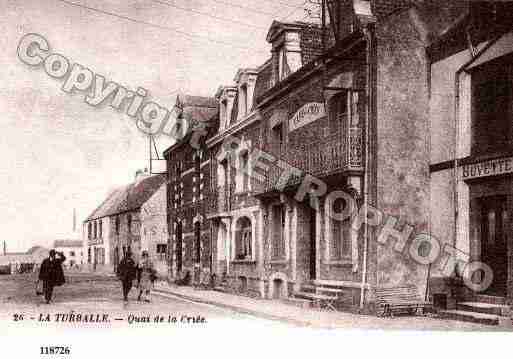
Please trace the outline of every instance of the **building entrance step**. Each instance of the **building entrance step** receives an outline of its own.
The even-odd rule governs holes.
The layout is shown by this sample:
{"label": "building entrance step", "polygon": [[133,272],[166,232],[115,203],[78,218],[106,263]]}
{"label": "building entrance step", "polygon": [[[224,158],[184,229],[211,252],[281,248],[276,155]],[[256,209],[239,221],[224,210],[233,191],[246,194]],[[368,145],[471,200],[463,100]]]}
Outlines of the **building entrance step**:
{"label": "building entrance step", "polygon": [[480,302],[461,302],[456,305],[458,310],[488,314],[500,316],[508,316],[511,314],[511,310],[509,306],[505,305],[495,304]]}
{"label": "building entrance step", "polygon": [[499,323],[502,319],[506,320],[511,318],[501,317],[497,315],[465,311],[467,310],[443,310],[438,312],[439,316],[444,319],[450,319],[468,322],[481,324],[488,325],[499,325]]}

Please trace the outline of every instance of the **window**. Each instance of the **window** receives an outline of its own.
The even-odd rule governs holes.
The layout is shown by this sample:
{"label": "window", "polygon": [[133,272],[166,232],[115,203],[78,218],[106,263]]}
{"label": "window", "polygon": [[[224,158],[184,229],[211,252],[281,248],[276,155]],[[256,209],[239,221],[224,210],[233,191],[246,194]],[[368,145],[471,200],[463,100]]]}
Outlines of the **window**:
{"label": "window", "polygon": [[91,263],[91,249],[89,246],[88,251],[88,259],[87,261],[90,265]]}
{"label": "window", "polygon": [[250,218],[242,217],[237,220],[236,226],[235,241],[235,260],[248,260],[252,259],[252,230]]}
{"label": "window", "polygon": [[271,150],[274,154],[279,156],[284,149],[284,128],[282,123],[278,124],[272,128],[271,133]]}
{"label": "window", "polygon": [[228,123],[228,103],[226,99],[225,99],[221,101],[220,106],[220,125],[221,129],[224,129],[225,128],[227,123]]}
{"label": "window", "polygon": [[241,112],[241,114],[240,114],[242,117],[247,115],[248,111],[248,93],[247,84],[243,84],[240,89],[240,98],[239,100],[241,104],[240,106]]}
{"label": "window", "polygon": [[102,221],[100,218],[99,223],[99,236],[101,239],[103,234],[102,227]]}
{"label": "window", "polygon": [[[341,124],[345,124],[348,114],[348,91],[343,91],[338,93],[329,99],[328,108],[329,106],[329,115],[330,123],[340,126]],[[339,127],[334,129],[341,128]]]}
{"label": "window", "polygon": [[228,169],[228,160],[225,159],[219,163],[218,168],[218,186],[220,187],[224,187],[229,185],[229,181],[228,180],[229,176]]}
{"label": "window", "polygon": [[332,208],[328,208],[327,215],[330,222],[330,236],[331,240],[330,251],[329,250],[331,260],[341,260],[350,257],[351,253],[351,239],[350,222],[349,218],[341,220],[331,213],[343,213],[345,204],[344,199],[339,198],[332,203]]}
{"label": "window", "polygon": [[180,180],[181,174],[181,163],[177,163],[175,169],[175,178],[178,182]]}
{"label": "window", "polygon": [[88,222],[88,239],[91,239],[92,237],[92,223],[90,222]]}
{"label": "window", "polygon": [[115,221],[115,231],[116,235],[119,235],[120,225],[120,220],[119,216],[116,216]]}
{"label": "window", "polygon": [[128,214],[127,217],[127,221],[128,233],[131,234],[132,232],[131,233],[132,225],[132,218],[131,214]]}
{"label": "window", "polygon": [[246,192],[250,190],[250,180],[249,169],[250,171],[249,162],[249,153],[246,149],[239,154],[238,159],[238,165],[236,181],[236,190],[239,192]]}
{"label": "window", "polygon": [[472,154],[496,153],[512,147],[513,131],[511,120],[513,113],[513,73],[513,54],[503,59],[495,60],[480,67],[472,73]]}
{"label": "window", "polygon": [[195,246],[195,255],[196,263],[201,263],[201,226],[200,222],[195,222],[194,225]]}
{"label": "window", "polygon": [[158,254],[165,254],[167,251],[167,244],[157,244],[157,246],[156,250]]}
{"label": "window", "polygon": [[94,225],[94,236],[95,240],[97,237],[97,233],[98,235],[97,230],[97,223],[95,220]]}
{"label": "window", "polygon": [[248,151],[247,151],[242,154],[241,159],[242,180],[242,190],[245,192],[249,190],[250,188],[249,183],[250,185],[249,176],[249,155]]}
{"label": "window", "polygon": [[167,251],[167,244],[157,244],[156,248],[157,256],[159,260],[164,260],[166,259]]}
{"label": "window", "polygon": [[284,47],[281,47],[278,51],[278,77],[279,81],[280,81],[287,77],[291,72],[290,67],[289,69],[286,53]]}
{"label": "window", "polygon": [[69,257],[74,257],[75,256],[75,252],[74,251],[70,251],[69,255],[71,256]]}
{"label": "window", "polygon": [[285,248],[285,215],[286,217],[285,208],[283,205],[273,205],[272,208],[272,258],[276,260],[285,259],[286,255]]}

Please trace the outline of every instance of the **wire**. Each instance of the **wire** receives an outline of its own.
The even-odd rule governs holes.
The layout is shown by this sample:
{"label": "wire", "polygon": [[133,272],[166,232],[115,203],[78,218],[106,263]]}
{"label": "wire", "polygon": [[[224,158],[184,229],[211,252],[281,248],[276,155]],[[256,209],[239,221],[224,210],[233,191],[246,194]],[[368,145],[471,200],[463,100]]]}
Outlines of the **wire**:
{"label": "wire", "polygon": [[279,4],[292,8],[300,8],[305,4],[299,5],[290,4],[288,3],[276,0],[260,0],[263,1],[274,4]]}
{"label": "wire", "polygon": [[241,5],[233,3],[220,0],[209,0],[215,3],[218,3],[226,5],[237,8],[243,9],[248,11],[265,15],[274,16],[275,16],[275,13],[265,11],[253,8],[248,7]]}
{"label": "wire", "polygon": [[178,9],[184,11],[200,15],[205,16],[218,20],[237,24],[249,27],[251,27],[259,29],[266,29],[264,27],[243,22],[236,20],[220,17],[204,12],[199,11],[179,6],[174,4],[159,0],[151,0],[156,3],[157,3]]}
{"label": "wire", "polygon": [[261,53],[267,52],[259,50],[258,51],[251,47],[247,46],[238,46],[231,42],[224,41],[188,32],[175,28],[161,25],[141,20],[136,19],[122,15],[96,8],[76,3],[66,0],[55,0],[69,5],[86,9],[93,12],[96,12],[114,17],[128,21],[153,27],[174,32],[190,38],[196,38],[208,41],[215,43],[245,50],[249,50]]}

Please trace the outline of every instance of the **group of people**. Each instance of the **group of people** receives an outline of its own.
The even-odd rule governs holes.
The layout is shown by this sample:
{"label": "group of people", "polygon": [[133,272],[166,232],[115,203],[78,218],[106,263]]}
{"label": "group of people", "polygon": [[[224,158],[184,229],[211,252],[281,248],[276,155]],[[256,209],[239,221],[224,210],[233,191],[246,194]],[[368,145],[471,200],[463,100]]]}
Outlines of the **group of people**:
{"label": "group of people", "polygon": [[[150,259],[147,251],[142,251],[140,263],[136,264],[130,251],[127,251],[117,267],[117,275],[122,283],[123,297],[125,304],[128,303],[128,295],[133,286],[135,279],[139,290],[138,301],[144,300],[146,302],[150,302],[151,289],[157,277],[153,262]],[[41,264],[36,290],[37,294],[43,294],[47,305],[52,301],[53,290],[55,286],[62,286],[65,282],[65,278],[63,268],[63,263],[66,259],[63,253],[51,249],[48,256]],[[38,288],[41,282],[43,287],[41,293]]]}
{"label": "group of people", "polygon": [[119,264],[117,270],[117,275],[122,283],[124,303],[128,303],[128,295],[133,286],[134,279],[135,281],[136,279],[139,292],[137,300],[139,301],[143,300],[146,302],[150,302],[150,295],[153,284],[157,277],[153,263],[150,259],[147,251],[142,251],[140,263],[136,265],[131,252],[127,250]]}

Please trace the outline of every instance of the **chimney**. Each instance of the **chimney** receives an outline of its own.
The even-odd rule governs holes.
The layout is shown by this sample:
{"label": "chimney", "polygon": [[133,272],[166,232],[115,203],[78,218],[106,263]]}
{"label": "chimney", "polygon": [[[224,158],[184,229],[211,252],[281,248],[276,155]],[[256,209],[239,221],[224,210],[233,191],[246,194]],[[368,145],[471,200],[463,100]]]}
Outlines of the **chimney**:
{"label": "chimney", "polygon": [[77,232],[76,231],[76,227],[77,223],[76,218],[76,208],[74,208],[73,211],[73,233]]}
{"label": "chimney", "polygon": [[2,252],[4,256],[5,256],[7,252],[6,251],[6,241],[3,241],[3,252]]}

